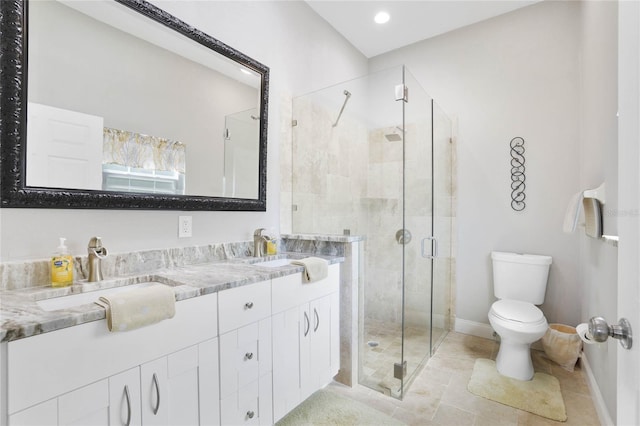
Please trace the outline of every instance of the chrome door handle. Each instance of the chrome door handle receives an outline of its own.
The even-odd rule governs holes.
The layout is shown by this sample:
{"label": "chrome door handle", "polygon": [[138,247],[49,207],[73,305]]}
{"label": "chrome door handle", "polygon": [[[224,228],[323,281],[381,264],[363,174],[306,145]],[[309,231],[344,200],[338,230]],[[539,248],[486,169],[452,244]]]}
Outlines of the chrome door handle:
{"label": "chrome door handle", "polygon": [[624,318],[620,319],[618,324],[609,326],[605,319],[602,317],[593,317],[589,320],[588,327],[588,331],[595,342],[605,342],[609,336],[619,340],[623,348],[627,349],[631,349],[632,345],[632,333],[631,326],[628,320]]}
{"label": "chrome door handle", "polygon": [[251,352],[247,352],[245,355],[245,359],[251,360],[253,358],[254,354]]}
{"label": "chrome door handle", "polygon": [[[433,236],[429,236],[424,238],[421,240],[421,253],[422,257],[432,259],[436,258],[438,255],[438,245],[437,238]],[[425,242],[427,241],[431,241],[432,249],[432,254],[426,254],[425,249]]]}
{"label": "chrome door handle", "polygon": [[314,317],[315,315],[316,324],[314,328],[314,332],[316,332],[319,326],[319,315],[316,308],[314,308]]}
{"label": "chrome door handle", "polygon": [[252,309],[254,305],[254,303],[252,302],[248,302],[244,304],[246,310],[247,309]]}
{"label": "chrome door handle", "polygon": [[309,318],[306,311],[304,313],[305,324],[306,328],[304,332],[304,337],[306,337],[308,335],[310,327],[310,323]]}
{"label": "chrome door handle", "polygon": [[157,402],[156,405],[152,410],[154,415],[157,415],[160,405],[160,397],[159,384],[156,373],[154,373],[152,378],[152,382],[155,387],[156,391]]}
{"label": "chrome door handle", "polygon": [[124,390],[126,400],[127,404],[127,418],[125,424],[125,426],[129,426],[131,422],[132,413],[130,396],[129,391],[128,385],[125,385]]}

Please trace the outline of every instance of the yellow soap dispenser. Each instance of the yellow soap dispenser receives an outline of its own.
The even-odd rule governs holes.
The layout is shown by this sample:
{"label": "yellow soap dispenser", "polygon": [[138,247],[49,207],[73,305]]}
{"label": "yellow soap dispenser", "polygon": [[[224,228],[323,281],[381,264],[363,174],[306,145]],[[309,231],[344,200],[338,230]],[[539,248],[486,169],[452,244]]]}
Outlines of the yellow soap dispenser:
{"label": "yellow soap dispenser", "polygon": [[62,287],[71,285],[73,282],[73,273],[74,269],[73,264],[73,257],[69,255],[67,247],[65,244],[66,239],[61,237],[60,240],[60,244],[57,249],[51,260],[51,281],[52,287]]}

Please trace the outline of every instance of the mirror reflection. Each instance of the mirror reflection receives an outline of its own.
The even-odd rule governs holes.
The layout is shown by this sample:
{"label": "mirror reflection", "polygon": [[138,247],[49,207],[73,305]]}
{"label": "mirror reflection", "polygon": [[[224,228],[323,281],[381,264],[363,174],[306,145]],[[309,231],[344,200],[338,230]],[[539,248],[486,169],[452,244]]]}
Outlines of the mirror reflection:
{"label": "mirror reflection", "polygon": [[213,52],[209,49],[115,2],[101,1],[33,1],[29,3],[26,186],[31,187],[257,199],[259,195],[260,100],[261,76],[253,70]]}

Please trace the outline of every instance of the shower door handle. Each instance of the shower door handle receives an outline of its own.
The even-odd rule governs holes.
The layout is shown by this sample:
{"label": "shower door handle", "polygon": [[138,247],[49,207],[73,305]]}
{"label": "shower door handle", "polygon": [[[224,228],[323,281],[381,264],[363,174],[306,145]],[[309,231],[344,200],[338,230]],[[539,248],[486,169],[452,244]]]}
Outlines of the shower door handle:
{"label": "shower door handle", "polygon": [[[432,259],[436,258],[438,255],[438,249],[437,238],[433,236],[429,236],[424,238],[421,240],[421,253],[422,257]],[[425,242],[430,240],[432,249],[432,254],[427,254],[425,251]]]}

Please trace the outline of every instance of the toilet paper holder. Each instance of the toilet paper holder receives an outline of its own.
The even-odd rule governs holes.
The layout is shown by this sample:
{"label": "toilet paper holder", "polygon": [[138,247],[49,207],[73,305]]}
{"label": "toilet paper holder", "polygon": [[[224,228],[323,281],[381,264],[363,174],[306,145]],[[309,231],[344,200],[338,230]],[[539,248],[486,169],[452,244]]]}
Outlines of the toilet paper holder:
{"label": "toilet paper holder", "polygon": [[631,326],[628,320],[624,318],[620,319],[618,324],[609,326],[606,320],[602,317],[595,316],[590,319],[588,325],[588,329],[591,339],[597,342],[605,342],[609,336],[619,340],[623,348],[627,349],[631,349],[632,345],[632,333]]}

